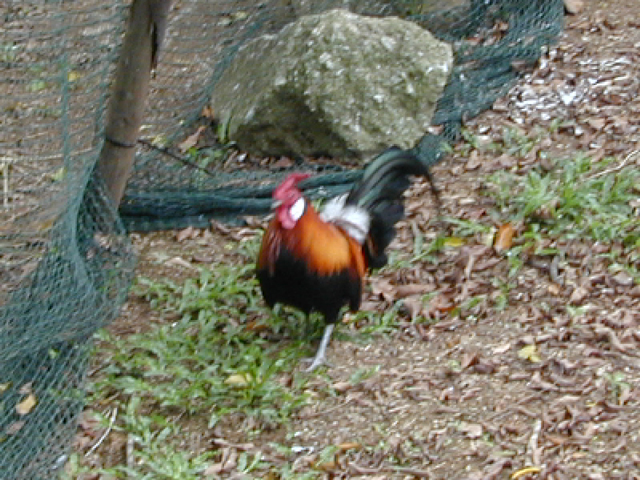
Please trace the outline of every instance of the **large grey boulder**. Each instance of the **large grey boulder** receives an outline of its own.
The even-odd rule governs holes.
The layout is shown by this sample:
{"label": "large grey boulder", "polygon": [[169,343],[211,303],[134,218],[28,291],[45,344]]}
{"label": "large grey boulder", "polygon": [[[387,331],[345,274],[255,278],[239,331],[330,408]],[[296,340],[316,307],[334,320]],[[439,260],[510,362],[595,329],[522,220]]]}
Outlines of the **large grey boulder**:
{"label": "large grey boulder", "polygon": [[376,15],[396,15],[405,16],[425,14],[438,10],[448,10],[455,7],[464,6],[469,6],[471,0],[406,0],[402,2],[391,2],[388,0],[370,0],[363,2],[359,0],[289,0],[288,4],[293,11],[296,17],[312,14],[320,13],[329,9],[341,8],[346,9],[359,14]]}
{"label": "large grey boulder", "polygon": [[429,32],[410,22],[395,18],[373,18],[360,16],[344,10],[333,10],[324,14],[306,16],[287,26],[276,35],[265,35],[246,44],[237,54],[215,88],[212,99],[212,106],[218,118],[227,124],[229,138],[237,142],[240,148],[259,155],[294,155],[365,156],[394,144],[406,148],[413,146],[428,128],[436,104],[447,81],[452,64],[452,52],[449,45],[435,39]]}

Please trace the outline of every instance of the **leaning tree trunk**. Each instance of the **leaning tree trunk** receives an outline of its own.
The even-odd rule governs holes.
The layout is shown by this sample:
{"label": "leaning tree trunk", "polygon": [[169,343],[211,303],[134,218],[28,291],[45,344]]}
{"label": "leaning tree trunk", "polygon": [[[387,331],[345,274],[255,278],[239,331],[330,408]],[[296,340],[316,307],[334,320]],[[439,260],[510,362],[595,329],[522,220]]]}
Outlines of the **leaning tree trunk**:
{"label": "leaning tree trunk", "polygon": [[104,145],[97,163],[97,172],[106,187],[109,196],[117,207],[121,201],[133,165],[139,132],[143,119],[151,74],[156,65],[158,55],[165,30],[171,0],[134,0],[131,7],[129,22],[116,72],[108,110]]}

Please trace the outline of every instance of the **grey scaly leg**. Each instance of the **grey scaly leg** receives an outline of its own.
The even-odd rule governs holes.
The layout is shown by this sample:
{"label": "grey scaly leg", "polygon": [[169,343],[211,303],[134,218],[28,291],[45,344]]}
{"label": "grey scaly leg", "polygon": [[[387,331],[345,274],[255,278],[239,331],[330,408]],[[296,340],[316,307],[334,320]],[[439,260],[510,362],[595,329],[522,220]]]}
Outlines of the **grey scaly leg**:
{"label": "grey scaly leg", "polygon": [[326,350],[330,342],[331,336],[335,325],[332,323],[326,325],[323,336],[315,356],[312,360],[310,366],[305,370],[309,372],[320,366],[327,364],[326,357]]}

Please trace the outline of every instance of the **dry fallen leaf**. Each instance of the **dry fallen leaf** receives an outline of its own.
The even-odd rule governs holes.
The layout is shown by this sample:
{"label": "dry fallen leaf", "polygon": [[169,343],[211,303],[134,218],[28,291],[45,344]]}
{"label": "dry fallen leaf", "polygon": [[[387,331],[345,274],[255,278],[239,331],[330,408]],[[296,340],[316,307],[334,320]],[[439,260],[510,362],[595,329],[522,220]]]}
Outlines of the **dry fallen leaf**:
{"label": "dry fallen leaf", "polygon": [[484,374],[488,374],[493,373],[496,369],[496,365],[491,361],[483,358],[479,358],[478,362],[473,366],[473,370],[477,373]]}
{"label": "dry fallen leaf", "polygon": [[32,393],[32,382],[29,382],[21,386],[18,392],[24,395],[26,395]]}
{"label": "dry fallen leaf", "polygon": [[363,446],[359,443],[355,442],[344,442],[342,443],[337,445],[338,450],[340,451],[344,451],[356,449],[359,449]]}
{"label": "dry fallen leaf", "polygon": [[223,467],[223,471],[228,472],[234,470],[237,466],[238,456],[238,452],[236,449],[228,448],[224,448],[225,453],[223,453],[224,464]]}
{"label": "dry fallen leaf", "polygon": [[229,472],[237,467],[238,452],[236,450],[229,447],[222,448],[222,457],[220,462],[211,465],[204,470],[203,475],[205,477],[218,477],[222,473]]}
{"label": "dry fallen leaf", "polygon": [[537,467],[527,467],[522,469],[518,470],[510,475],[510,479],[517,479],[523,477],[527,475],[534,474],[541,472],[541,468]]}
{"label": "dry fallen leaf", "polygon": [[20,402],[16,406],[16,412],[20,415],[25,415],[31,412],[37,403],[37,398],[32,392]]}
{"label": "dry fallen leaf", "polygon": [[391,302],[395,300],[395,287],[387,280],[380,277],[375,277],[370,280],[371,290],[373,295],[382,297],[386,301]]}
{"label": "dry fallen leaf", "polygon": [[528,360],[533,363],[537,363],[541,361],[541,359],[535,344],[526,345],[518,351],[518,357],[525,360]]}
{"label": "dry fallen leaf", "polygon": [[102,428],[101,423],[98,417],[94,411],[90,410],[84,410],[80,416],[78,423],[79,428],[84,431],[89,433],[89,436],[94,436]]}
{"label": "dry fallen leaf", "polygon": [[223,467],[222,463],[215,463],[206,468],[202,473],[203,477],[218,477],[219,474],[223,472]]}
{"label": "dry fallen leaf", "polygon": [[269,330],[269,327],[263,323],[260,322],[256,320],[251,320],[245,324],[245,329],[249,331],[255,332],[266,331],[264,330]]}
{"label": "dry fallen leaf", "polygon": [[481,437],[483,433],[483,429],[482,425],[478,424],[470,424],[463,421],[458,428],[459,431],[463,433],[469,438],[473,439]]}
{"label": "dry fallen leaf", "polygon": [[191,239],[196,237],[199,233],[199,230],[196,229],[192,227],[188,227],[186,228],[181,230],[176,233],[176,239],[178,242],[182,242],[187,239]]}
{"label": "dry fallen leaf", "polygon": [[206,126],[199,126],[196,132],[189,136],[182,142],[178,144],[178,148],[181,153],[184,153],[197,144],[200,138],[206,129]]}
{"label": "dry fallen leaf", "polygon": [[337,465],[335,461],[325,461],[327,462],[319,463],[314,463],[314,467],[319,470],[327,472],[333,470],[337,467]]}
{"label": "dry fallen leaf", "polygon": [[242,387],[247,386],[252,379],[251,375],[247,373],[242,374],[232,374],[225,380],[225,384],[234,386],[238,387]]}
{"label": "dry fallen leaf", "polygon": [[195,253],[192,257],[191,261],[198,263],[210,264],[214,262],[215,261],[215,257],[211,255]]}
{"label": "dry fallen leaf", "polygon": [[495,355],[504,353],[510,349],[512,344],[506,343],[493,349],[493,354]]}
{"label": "dry fallen leaf", "polygon": [[18,432],[22,429],[26,422],[24,421],[16,421],[11,424],[5,429],[5,433],[8,435],[12,435],[17,433]]}
{"label": "dry fallen leaf", "polygon": [[463,369],[469,368],[467,367],[474,365],[479,362],[479,357],[477,352],[466,352],[463,356],[460,367]]}
{"label": "dry fallen leaf", "polygon": [[548,432],[546,435],[545,433],[545,438],[557,446],[562,445],[570,441],[570,438],[566,436],[550,434]]}
{"label": "dry fallen leaf", "polygon": [[435,289],[435,285],[431,284],[407,284],[405,285],[400,285],[396,287],[396,299],[399,299],[419,294],[425,294],[431,292]]}
{"label": "dry fallen leaf", "polygon": [[179,266],[191,269],[195,269],[197,267],[194,267],[191,263],[184,259],[180,257],[173,257],[166,261],[165,264],[168,265]]}
{"label": "dry fallen leaf", "polygon": [[506,223],[500,227],[496,235],[494,244],[494,248],[497,253],[500,253],[504,251],[509,249],[512,245],[515,232],[514,228],[510,223]]}
{"label": "dry fallen leaf", "polygon": [[589,290],[584,286],[580,286],[575,288],[571,295],[569,299],[569,303],[576,305],[580,305],[589,294]]}
{"label": "dry fallen leaf", "polygon": [[295,164],[294,160],[290,158],[286,157],[282,157],[272,164],[272,168],[290,168],[294,166]]}
{"label": "dry fallen leaf", "polygon": [[588,120],[587,118],[587,123],[593,128],[596,130],[600,130],[601,129],[605,126],[606,122],[603,118],[589,118]]}
{"label": "dry fallen leaf", "polygon": [[612,280],[619,285],[624,286],[629,286],[633,285],[634,281],[633,277],[626,272],[625,271],[621,271],[616,274],[616,275],[612,277]]}
{"label": "dry fallen leaf", "polygon": [[342,393],[353,388],[353,386],[350,382],[344,381],[339,381],[335,383],[330,386],[336,391],[340,393]]}
{"label": "dry fallen leaf", "polygon": [[203,107],[201,114],[204,118],[213,119],[215,118],[214,111],[210,106],[207,106]]}
{"label": "dry fallen leaf", "polygon": [[454,248],[463,246],[465,242],[463,238],[457,237],[447,237],[444,241],[444,245],[450,247],[454,247]]}
{"label": "dry fallen leaf", "polygon": [[403,305],[406,309],[412,321],[419,317],[422,313],[424,309],[424,305],[422,300],[420,296],[414,296],[408,297],[403,299]]}
{"label": "dry fallen leaf", "polygon": [[549,293],[555,296],[558,296],[561,292],[561,287],[554,283],[548,285],[547,289]]}
{"label": "dry fallen leaf", "polygon": [[466,164],[465,165],[465,170],[474,170],[478,168],[482,165],[482,162],[479,155],[477,150],[473,150],[470,154]]}
{"label": "dry fallen leaf", "polygon": [[210,222],[212,230],[227,235],[231,234],[234,230],[227,225],[221,222],[211,218]]}

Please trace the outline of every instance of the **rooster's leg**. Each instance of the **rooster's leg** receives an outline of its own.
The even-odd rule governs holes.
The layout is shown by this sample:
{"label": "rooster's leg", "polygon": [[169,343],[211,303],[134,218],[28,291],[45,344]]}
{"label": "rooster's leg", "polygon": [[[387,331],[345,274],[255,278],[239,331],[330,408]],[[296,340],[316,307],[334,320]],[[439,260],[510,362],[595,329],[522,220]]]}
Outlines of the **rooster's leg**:
{"label": "rooster's leg", "polygon": [[315,356],[311,359],[311,365],[305,370],[309,372],[314,370],[318,367],[327,364],[326,355],[326,350],[330,342],[331,336],[335,325],[332,323],[326,325],[323,336]]}

